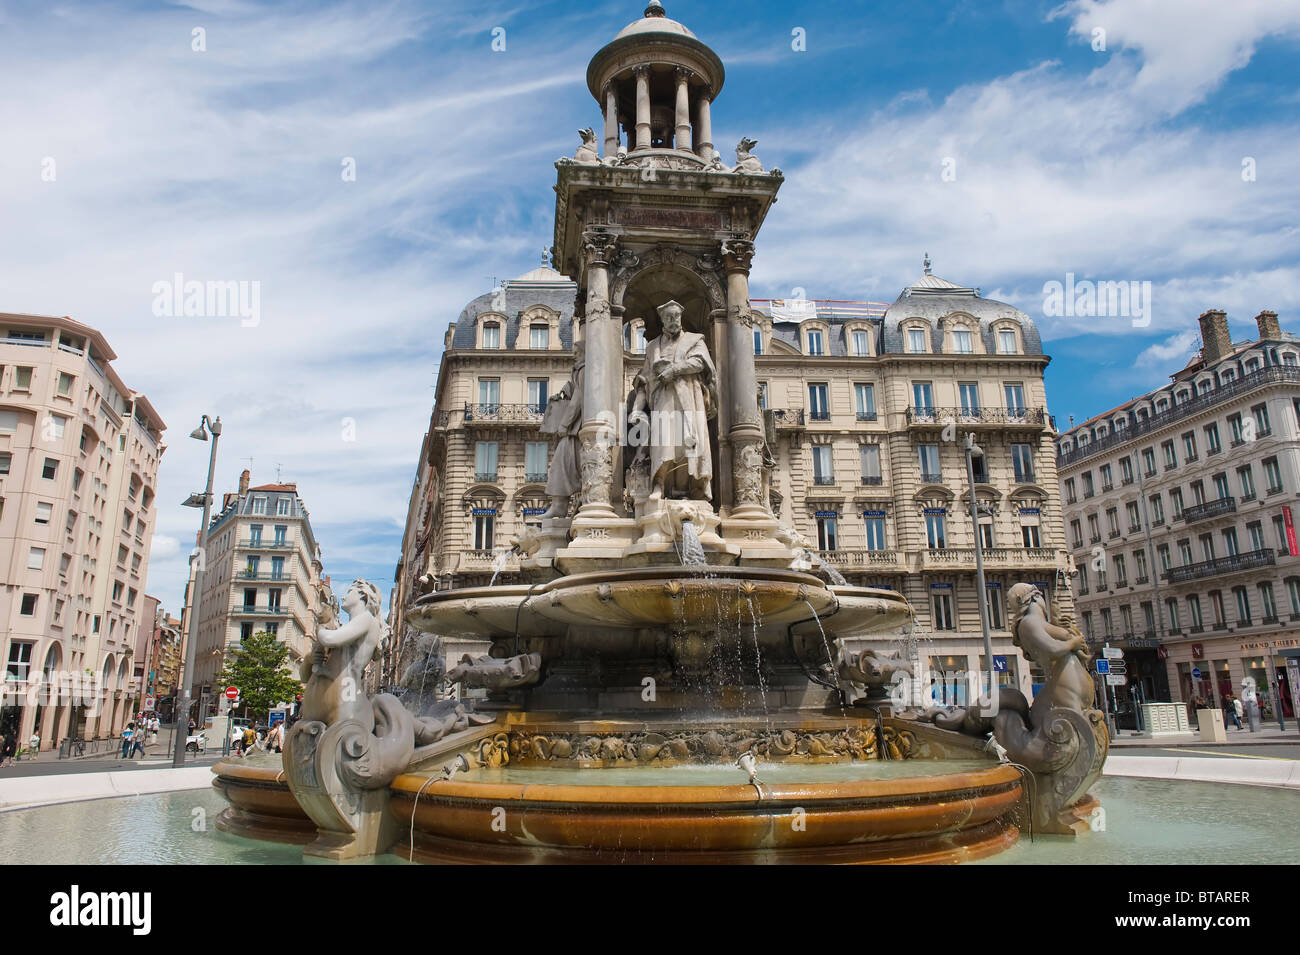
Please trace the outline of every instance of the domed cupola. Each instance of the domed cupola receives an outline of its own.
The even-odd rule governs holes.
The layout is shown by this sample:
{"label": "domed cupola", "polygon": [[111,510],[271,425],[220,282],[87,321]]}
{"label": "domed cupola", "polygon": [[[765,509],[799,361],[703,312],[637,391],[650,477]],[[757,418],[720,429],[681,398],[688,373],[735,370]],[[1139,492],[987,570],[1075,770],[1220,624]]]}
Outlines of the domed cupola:
{"label": "domed cupola", "polygon": [[659,0],[650,0],[642,18],[628,25],[590,60],[586,83],[604,113],[604,156],[614,158],[622,149],[630,158],[642,154],[672,154],[681,160],[689,156],[706,165],[713,159],[710,107],[724,81],[724,67],[717,55],[684,25],[667,17]]}

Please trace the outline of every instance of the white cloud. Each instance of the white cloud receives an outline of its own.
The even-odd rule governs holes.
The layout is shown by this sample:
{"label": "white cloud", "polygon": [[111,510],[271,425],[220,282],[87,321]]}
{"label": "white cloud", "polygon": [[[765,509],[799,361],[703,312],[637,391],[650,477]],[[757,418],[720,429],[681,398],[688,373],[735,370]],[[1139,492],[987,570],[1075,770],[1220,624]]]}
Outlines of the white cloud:
{"label": "white cloud", "polygon": [[1199,335],[1195,332],[1188,330],[1176,334],[1162,341],[1147,347],[1138,355],[1135,364],[1139,366],[1167,370],[1190,358],[1200,345]]}

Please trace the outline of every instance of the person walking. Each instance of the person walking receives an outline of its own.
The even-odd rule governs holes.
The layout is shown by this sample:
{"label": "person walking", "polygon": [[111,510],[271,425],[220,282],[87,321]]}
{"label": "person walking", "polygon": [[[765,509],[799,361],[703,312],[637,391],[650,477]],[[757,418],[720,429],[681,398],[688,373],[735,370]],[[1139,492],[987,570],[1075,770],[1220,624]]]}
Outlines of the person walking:
{"label": "person walking", "polygon": [[1243,714],[1243,707],[1241,701],[1237,696],[1230,694],[1228,698],[1228,711],[1238,730],[1242,730],[1241,718]]}
{"label": "person walking", "polygon": [[29,739],[30,758],[35,759],[39,753],[41,744],[41,738],[38,731],[35,728]]}
{"label": "person walking", "polygon": [[9,766],[13,765],[16,752],[16,734],[11,730],[6,730],[0,743],[0,767]]}
{"label": "person walking", "polygon": [[128,759],[133,759],[137,751],[143,758],[146,754],[145,746],[146,732],[143,725],[136,730],[134,735],[131,749],[129,754]]}
{"label": "person walking", "polygon": [[120,757],[126,759],[130,758],[131,751],[135,734],[133,722],[128,722],[123,731]]}

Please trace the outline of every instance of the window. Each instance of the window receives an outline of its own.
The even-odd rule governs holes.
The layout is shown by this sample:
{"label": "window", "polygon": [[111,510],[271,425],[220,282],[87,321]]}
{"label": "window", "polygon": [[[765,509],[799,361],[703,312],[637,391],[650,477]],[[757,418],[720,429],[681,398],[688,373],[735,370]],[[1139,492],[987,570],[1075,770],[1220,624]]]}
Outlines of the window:
{"label": "window", "polygon": [[829,485],[834,484],[834,476],[832,454],[832,448],[828,445],[817,445],[812,448],[812,454],[814,478],[814,485]]}
{"label": "window", "polygon": [[1151,508],[1151,517],[1153,525],[1162,525],[1165,521],[1162,496],[1158,493],[1150,496],[1149,501]]}
{"label": "window", "polygon": [[1015,382],[1004,383],[1004,393],[1007,410],[1016,415],[1023,415],[1026,409],[1023,384]]}
{"label": "window", "polygon": [[271,558],[271,568],[270,579],[279,580],[285,578],[284,567],[285,558],[281,556],[275,556]]}
{"label": "window", "polygon": [[490,551],[493,547],[495,523],[495,509],[486,509],[474,515],[474,549],[481,551]]}
{"label": "window", "polygon": [[1228,416],[1228,421],[1232,438],[1232,446],[1236,447],[1244,442],[1244,431],[1241,414],[1237,413]]}
{"label": "window", "polygon": [[1145,476],[1154,476],[1156,473],[1156,468],[1154,451],[1150,448],[1146,448],[1142,452],[1143,465]]}
{"label": "window", "polygon": [[763,339],[763,334],[761,328],[755,328],[753,332],[753,339],[754,355],[763,355],[762,343]]}
{"label": "window", "polygon": [[1132,483],[1134,479],[1133,467],[1131,459],[1127,456],[1120,459],[1121,478],[1122,484],[1126,485]]}
{"label": "window", "polygon": [[274,543],[278,546],[283,546],[286,544],[287,532],[287,525],[274,525]]}
{"label": "window", "polygon": [[1217,423],[1212,423],[1207,425],[1203,429],[1206,437],[1207,449],[1207,454],[1212,455],[1221,452],[1221,445]]}
{"label": "window", "polygon": [[952,595],[946,592],[938,591],[932,593],[932,603],[934,614],[934,630],[956,630],[956,625],[953,612]]}
{"label": "window", "polygon": [[1065,486],[1067,503],[1073,504],[1077,502],[1077,497],[1075,481],[1073,478],[1065,479]]}
{"label": "window", "polygon": [[807,354],[811,356],[820,356],[824,354],[822,332],[816,329],[810,329],[806,332]]}
{"label": "window", "polygon": [[880,466],[879,446],[872,444],[865,444],[860,446],[861,477],[863,485],[882,485],[882,478]]}
{"label": "window", "polygon": [[1025,548],[1037,548],[1041,547],[1039,528],[1038,524],[1027,524],[1022,524],[1022,543]]}
{"label": "window", "polygon": [[482,330],[482,347],[485,349],[500,349],[500,325],[494,322],[484,323]]}
{"label": "window", "polygon": [[42,475],[42,479],[53,480],[57,477],[58,464],[58,460],[51,458],[45,458],[43,464]]}
{"label": "window", "polygon": [[946,511],[939,509],[933,509],[926,512],[925,517],[928,547],[932,549],[946,549]]}
{"label": "window", "polygon": [[17,431],[18,415],[17,411],[4,411],[0,410],[0,433],[13,433]]}
{"label": "window", "polygon": [[10,474],[12,457],[11,452],[0,452],[0,475],[5,475]]}
{"label": "window", "polygon": [[251,638],[254,632],[253,627],[253,623],[249,621],[245,621],[240,624],[240,642],[242,643]]}
{"label": "window", "polygon": [[1111,465],[1107,464],[1103,464],[1099,469],[1102,486],[1103,491],[1108,491],[1113,489],[1113,478]]}
{"label": "window", "polygon": [[974,350],[973,345],[972,334],[970,330],[965,328],[958,328],[953,331],[954,352],[958,354],[972,354]]}
{"label": "window", "polygon": [[981,514],[979,518],[978,527],[978,535],[980,547],[984,550],[990,550],[994,548],[994,529],[991,515],[986,516]]}
{"label": "window", "polygon": [[1267,407],[1265,403],[1261,403],[1252,407],[1251,410],[1256,426],[1256,436],[1259,437],[1265,436],[1271,433],[1271,429]]}
{"label": "window", "polygon": [[1107,509],[1106,513],[1109,535],[1112,538],[1119,537],[1121,533],[1119,522],[1117,509],[1112,507]]}
{"label": "window", "polygon": [[12,681],[26,681],[29,676],[33,643],[14,641],[10,643],[10,650],[7,665],[6,679]]}
{"label": "window", "polygon": [[869,355],[869,348],[868,333],[864,330],[854,330],[851,334],[851,339],[854,356],[865,356]]}
{"label": "window", "polygon": [[114,581],[112,591],[111,599],[115,602],[120,602],[124,588],[123,584],[119,581]]}
{"label": "window", "polygon": [[1292,577],[1286,581],[1291,605],[1291,610],[1293,615],[1300,615],[1300,578]]}
{"label": "window", "polygon": [[1183,512],[1183,497],[1181,488],[1174,488],[1169,491],[1173,519],[1177,520],[1181,519]]}
{"label": "window", "polygon": [[874,400],[874,388],[872,384],[859,383],[854,385],[856,410],[858,421],[873,421],[877,418]]}
{"label": "window", "polygon": [[1259,592],[1263,616],[1266,623],[1276,622],[1278,614],[1272,582],[1265,581],[1257,584],[1257,588]]}
{"label": "window", "polygon": [[828,404],[828,385],[824,383],[810,383],[808,387],[809,391],[810,414],[811,420],[829,420],[830,416]]}
{"label": "window", "polygon": [[1279,515],[1272,518],[1275,534],[1280,552],[1279,556],[1289,554],[1289,548],[1284,519]]}
{"label": "window", "polygon": [[1177,598],[1166,598],[1166,607],[1169,619],[1170,632],[1176,634],[1181,632]]}
{"label": "window", "polygon": [[908,352],[913,353],[923,353],[927,351],[925,329],[915,327],[907,329]]}
{"label": "window", "polygon": [[998,352],[1001,354],[1014,354],[1016,351],[1016,336],[1014,330],[1008,329],[1002,329],[998,331]]}
{"label": "window", "polygon": [[942,483],[939,461],[939,446],[935,444],[924,444],[918,446],[918,463],[921,474],[920,480],[924,483]]}
{"label": "window", "polygon": [[52,512],[52,503],[46,502],[37,502],[35,517],[35,523],[40,524],[49,524]]}
{"label": "window", "polygon": [[972,475],[976,483],[981,483],[986,484],[990,482],[986,458],[981,454],[972,454],[971,461],[971,465]]}
{"label": "window", "polygon": [[527,402],[532,412],[540,414],[545,412],[549,397],[549,379],[529,379],[527,383]]}
{"label": "window", "polygon": [[986,583],[986,604],[988,611],[989,624],[991,629],[1000,630],[1005,629],[1004,614],[1004,603],[1001,587]]}
{"label": "window", "polygon": [[24,593],[21,599],[20,608],[20,615],[25,616],[34,616],[36,610],[38,594]]}
{"label": "window", "polygon": [[1239,621],[1246,624],[1251,623],[1251,610],[1248,592],[1246,586],[1238,586],[1233,589],[1234,596],[1236,601],[1237,613]]}
{"label": "window", "polygon": [[482,482],[495,482],[497,475],[497,456],[498,446],[496,442],[477,442],[476,447],[476,480]]}
{"label": "window", "polygon": [[1128,576],[1127,573],[1126,558],[1121,554],[1116,554],[1113,560],[1117,585],[1121,586],[1127,583]]}
{"label": "window", "polygon": [[1197,459],[1198,455],[1196,441],[1196,437],[1194,432],[1188,432],[1182,436],[1184,444],[1184,459],[1187,461],[1193,461]]}
{"label": "window", "polygon": [[46,417],[46,425],[50,430],[51,437],[56,440],[63,439],[65,435],[68,418],[63,415],[52,414]]}
{"label": "window", "polygon": [[928,415],[933,413],[933,406],[932,384],[928,382],[914,382],[913,387],[913,404],[916,411]]}
{"label": "window", "polygon": [[1189,595],[1186,599],[1191,627],[1193,633],[1200,633],[1203,629],[1203,618],[1199,595]]}
{"label": "window", "polygon": [[545,482],[547,478],[547,461],[549,448],[547,442],[527,442],[525,450],[525,479],[530,482]]}
{"label": "window", "polygon": [[1133,553],[1135,560],[1137,578],[1137,582],[1144,583],[1148,580],[1147,555],[1145,551],[1134,551]]}
{"label": "window", "polygon": [[1275,456],[1266,459],[1262,462],[1265,472],[1267,484],[1267,490],[1269,494],[1277,493],[1283,490],[1283,485],[1278,460]]}
{"label": "window", "polygon": [[1229,497],[1230,493],[1227,476],[1223,472],[1213,476],[1213,480],[1219,501]]}
{"label": "window", "polygon": [[1079,548],[1083,545],[1082,530],[1081,523],[1076,519],[1071,521],[1070,525],[1072,541],[1075,548]]}
{"label": "window", "polygon": [[1091,498],[1095,493],[1095,489],[1092,471],[1085,471],[1082,476],[1084,499]]}
{"label": "window", "polygon": [[978,415],[980,410],[978,394],[978,387],[976,383],[959,383],[958,388],[962,415]]}
{"label": "window", "polygon": [[1236,469],[1242,491],[1242,500],[1245,501],[1253,500],[1256,496],[1252,469],[1250,465],[1244,465]]}
{"label": "window", "polygon": [[60,396],[70,397],[72,392],[75,379],[72,375],[60,371],[57,386],[57,391]]}
{"label": "window", "polygon": [[15,369],[14,389],[28,391],[31,387],[33,367],[19,367]]}
{"label": "window", "polygon": [[250,610],[256,606],[257,588],[243,588],[243,609],[246,611]]}
{"label": "window", "polygon": [[529,347],[532,349],[549,349],[549,325],[545,324],[531,324],[529,330]]}
{"label": "window", "polygon": [[885,517],[883,512],[874,512],[868,511],[864,516],[866,535],[866,546],[869,551],[882,551],[886,549]]}
{"label": "window", "polygon": [[250,524],[249,528],[250,534],[250,544],[253,546],[260,546],[263,528],[262,524]]}
{"label": "window", "polygon": [[255,497],[252,501],[252,514],[257,515],[265,515],[267,512],[267,498],[263,497]]}
{"label": "window", "polygon": [[277,501],[276,515],[281,517],[290,515],[291,502],[289,498],[281,497]]}
{"label": "window", "polygon": [[1100,527],[1099,529],[1098,516],[1095,514],[1089,514],[1087,520],[1090,537],[1090,543],[1096,543],[1101,540]]}
{"label": "window", "polygon": [[487,414],[497,414],[500,402],[500,379],[488,379],[480,378],[479,383],[479,397],[480,413]]}
{"label": "window", "polygon": [[821,516],[817,518],[818,534],[818,546],[820,551],[832,551],[837,549],[836,518],[832,516]]}
{"label": "window", "polygon": [[1170,569],[1170,548],[1168,544],[1162,544],[1157,547],[1157,557],[1161,572],[1166,574]]}
{"label": "window", "polygon": [[45,549],[36,547],[31,547],[29,551],[29,555],[27,563],[27,569],[39,571],[43,569],[45,553]]}
{"label": "window", "polygon": [[260,556],[256,555],[248,555],[246,559],[246,565],[244,571],[246,577],[255,578],[259,570],[260,560]]}
{"label": "window", "polygon": [[[638,325],[631,330],[632,350],[635,354],[644,354],[646,348],[645,331],[643,326]],[[755,330],[757,354],[761,354],[761,331]]]}
{"label": "window", "polygon": [[278,588],[272,588],[268,590],[268,610],[277,611],[281,609],[281,602],[282,590]]}
{"label": "window", "polygon": [[1012,444],[1012,456],[1015,475],[1015,480],[1019,483],[1028,483],[1034,481],[1032,446],[1028,444]]}

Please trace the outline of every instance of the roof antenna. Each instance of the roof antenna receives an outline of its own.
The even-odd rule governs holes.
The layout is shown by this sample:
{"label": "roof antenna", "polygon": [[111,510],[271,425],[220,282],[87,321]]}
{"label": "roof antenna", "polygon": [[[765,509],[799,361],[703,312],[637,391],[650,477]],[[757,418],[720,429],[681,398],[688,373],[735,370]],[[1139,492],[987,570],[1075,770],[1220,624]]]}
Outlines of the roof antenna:
{"label": "roof antenna", "polygon": [[279,461],[276,464],[276,483],[278,484],[282,483],[281,478],[281,473],[282,465]]}
{"label": "roof antenna", "polygon": [[543,268],[549,267],[549,250],[547,247],[543,247],[541,257],[541,263]]}
{"label": "roof antenna", "polygon": [[931,261],[927,251],[923,259],[923,270],[925,275],[931,275]]}

